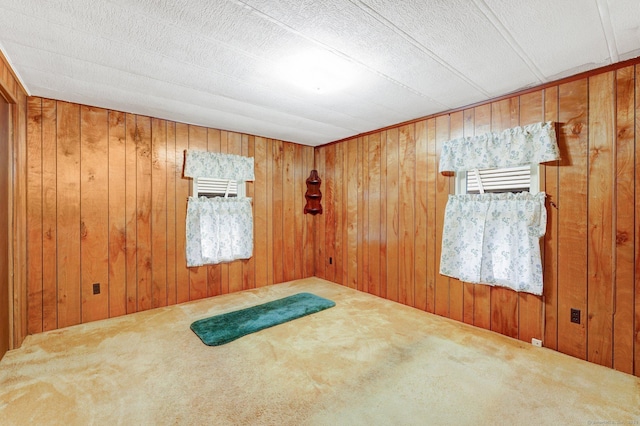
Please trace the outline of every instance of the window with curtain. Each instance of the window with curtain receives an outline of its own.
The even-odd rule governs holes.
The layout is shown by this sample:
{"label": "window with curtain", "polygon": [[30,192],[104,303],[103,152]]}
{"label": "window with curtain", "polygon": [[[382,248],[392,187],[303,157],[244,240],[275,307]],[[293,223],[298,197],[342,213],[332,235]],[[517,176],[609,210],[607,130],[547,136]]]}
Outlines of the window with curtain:
{"label": "window with curtain", "polygon": [[[482,191],[482,182],[478,182],[480,193],[450,195],[445,211],[440,264],[440,273],[468,282],[503,286],[516,290],[541,295],[543,290],[542,271],[539,242],[546,229],[545,192],[533,193],[527,191],[494,193]],[[540,163],[560,159],[553,123],[548,122],[510,129],[497,133],[489,133],[469,138],[460,138],[446,142],[443,146],[440,161],[440,171],[454,171],[458,173],[474,173],[476,179],[484,179],[479,170],[531,167]]]}
{"label": "window with curtain", "polygon": [[238,191],[236,184],[234,193],[235,197],[229,197],[231,194],[229,182],[235,183],[254,180],[254,167],[253,158],[224,154],[189,150],[186,154],[184,175],[197,180],[213,184],[223,181],[228,184],[221,196],[208,197],[199,195],[195,190],[193,196],[189,197],[187,205],[186,240],[186,252],[187,266],[192,267],[251,258],[253,250],[253,223],[251,199],[242,196],[242,191]]}

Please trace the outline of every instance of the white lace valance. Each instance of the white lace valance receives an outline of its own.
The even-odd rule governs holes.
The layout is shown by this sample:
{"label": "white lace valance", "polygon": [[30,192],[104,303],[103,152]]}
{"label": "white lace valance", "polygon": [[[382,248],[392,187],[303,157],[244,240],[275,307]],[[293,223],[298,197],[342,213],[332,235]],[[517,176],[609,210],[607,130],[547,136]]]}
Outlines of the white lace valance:
{"label": "white lace valance", "polygon": [[185,177],[197,178],[201,177],[227,179],[241,181],[254,181],[254,158],[230,154],[226,154],[201,151],[187,150],[186,156],[184,173]]}
{"label": "white lace valance", "polygon": [[444,143],[440,158],[439,168],[440,172],[450,171],[459,172],[481,169],[512,167],[558,160],[560,156],[553,122],[544,123],[540,122],[522,127],[516,127],[497,133],[488,133],[472,137],[457,138]]}
{"label": "white lace valance", "polygon": [[547,217],[544,202],[546,193],[542,192],[535,195],[524,192],[518,193],[450,195],[445,211],[440,267],[440,274],[454,277],[466,282],[503,286],[518,291],[541,295],[543,290],[543,279],[539,239],[545,234]]}

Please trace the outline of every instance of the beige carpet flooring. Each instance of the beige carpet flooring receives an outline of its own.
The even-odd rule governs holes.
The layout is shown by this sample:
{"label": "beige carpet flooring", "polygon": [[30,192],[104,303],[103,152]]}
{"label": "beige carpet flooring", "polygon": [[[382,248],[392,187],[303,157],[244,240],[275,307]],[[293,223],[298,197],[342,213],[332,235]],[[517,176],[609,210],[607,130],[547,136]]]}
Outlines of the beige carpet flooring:
{"label": "beige carpet flooring", "polygon": [[[29,336],[20,349],[9,352],[0,363],[0,424],[15,425],[334,425],[553,425],[640,424],[640,379],[548,350],[426,313],[315,278],[292,282]],[[336,301],[333,308],[262,331],[218,347],[206,347],[188,327],[195,320],[284,297],[304,290]]]}

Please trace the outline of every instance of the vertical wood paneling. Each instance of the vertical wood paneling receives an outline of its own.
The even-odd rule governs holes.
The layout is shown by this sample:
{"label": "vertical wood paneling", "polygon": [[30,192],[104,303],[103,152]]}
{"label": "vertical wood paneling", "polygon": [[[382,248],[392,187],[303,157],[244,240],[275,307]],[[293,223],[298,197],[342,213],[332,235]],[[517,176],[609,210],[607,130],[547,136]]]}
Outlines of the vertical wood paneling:
{"label": "vertical wood paneling", "polygon": [[427,310],[427,277],[428,273],[427,264],[428,249],[427,248],[427,213],[428,209],[427,196],[428,189],[427,182],[428,175],[427,156],[427,126],[426,121],[418,121],[415,126],[416,161],[415,168],[415,188],[416,192],[415,201],[415,262],[414,266],[415,270],[415,307],[422,310]]}
{"label": "vertical wood paneling", "polygon": [[[305,214],[304,243],[304,268],[303,277],[315,276],[315,234],[314,232],[317,218],[310,214]],[[310,174],[311,170],[315,169],[315,165],[314,161],[315,155],[315,150],[311,147],[305,147],[303,150],[304,163],[303,172],[303,177],[305,181],[303,189],[306,193],[306,180]],[[306,199],[302,202],[306,204]],[[300,212],[296,212],[296,214],[300,214]]]}
{"label": "vertical wood paneling", "polygon": [[[544,166],[547,215],[547,228],[543,242],[544,256],[543,272],[544,288],[544,326],[544,337],[543,341],[545,346],[557,350],[558,296],[558,220],[559,215],[558,208],[558,201],[559,161],[555,161]],[[544,90],[544,120],[558,123],[558,87],[553,87]],[[561,157],[564,151],[564,147],[560,144]],[[556,132],[559,133],[560,122],[556,126]]]}
{"label": "vertical wood paneling", "polygon": [[167,281],[168,277],[167,264],[167,222],[168,210],[167,201],[168,197],[167,188],[167,124],[165,120],[152,119],[151,174],[152,187],[151,232],[152,243],[151,248],[152,280],[152,307],[167,306],[167,294],[168,290]]}
{"label": "vertical wood paneling", "polygon": [[255,184],[254,182],[255,193],[253,199],[254,221],[254,242],[256,286],[265,286],[268,282],[267,252],[268,254],[268,227],[267,194],[268,185],[267,174],[267,139],[260,137],[255,137],[255,155],[254,159],[255,167]]}
{"label": "vertical wood paneling", "polygon": [[42,232],[42,299],[43,331],[52,330],[58,328],[58,318],[57,295],[58,286],[57,277],[57,228],[56,224],[57,218],[57,165],[56,161],[57,151],[57,108],[55,100],[42,99]]}
{"label": "vertical wood paneling", "polygon": [[345,241],[343,237],[344,220],[343,213],[343,208],[339,208],[344,205],[344,185],[342,185],[344,178],[344,159],[343,144],[339,144],[335,146],[336,152],[336,156],[334,176],[334,202],[335,238],[335,257],[333,258],[334,266],[334,281],[340,284],[344,284],[343,271]]}
{"label": "vertical wood paneling", "polygon": [[357,289],[361,291],[366,291],[369,266],[368,261],[369,245],[366,235],[368,228],[368,212],[367,208],[368,190],[368,183],[369,179],[368,172],[368,168],[369,164],[366,160],[368,151],[368,136],[359,138],[357,154],[358,152],[358,214],[359,218],[358,225],[358,268]]}
{"label": "vertical wood paneling", "polygon": [[414,263],[415,245],[415,229],[414,225],[415,199],[415,124],[399,127],[399,198],[398,202],[399,210],[399,284],[398,302],[414,307],[415,303],[414,291],[415,287]]}
{"label": "vertical wood paneling", "polygon": [[638,153],[638,142],[640,130],[640,79],[636,77],[640,74],[640,65],[636,65],[635,69],[636,73],[635,86],[635,131],[634,133],[636,141],[635,158],[635,168],[636,172],[635,177],[635,227],[636,231],[634,236],[635,240],[635,303],[634,334],[635,338],[634,343],[634,374],[640,377],[640,209],[637,207],[640,199],[640,153]]}
{"label": "vertical wood paneling", "polygon": [[380,196],[380,134],[369,136],[367,153],[368,171],[368,183],[367,192],[368,196],[366,206],[369,224],[368,228],[367,239],[369,243],[367,264],[369,265],[367,277],[367,292],[377,295],[381,295],[380,282],[380,207],[381,203]]}
{"label": "vertical wood paneling", "polygon": [[588,272],[587,297],[587,359],[592,362],[611,367],[613,354],[613,329],[612,318],[613,314],[612,297],[614,277],[613,270],[613,260],[615,256],[614,212],[613,207],[615,203],[615,179],[616,175],[614,135],[615,129],[615,72],[609,72],[589,78],[589,131],[588,198],[588,229],[587,268]]}
{"label": "vertical wood paneling", "polygon": [[399,201],[399,130],[396,128],[387,130],[386,151],[386,218],[386,256],[387,264],[386,268],[387,294],[387,298],[394,301],[399,301],[399,257],[400,253],[399,238],[399,211],[398,207]]}
{"label": "vertical wood paneling", "polygon": [[136,122],[136,207],[136,239],[137,267],[137,307],[138,311],[146,310],[152,308],[152,240],[151,225],[152,203],[152,175],[151,132],[151,121],[149,117],[138,116]]}
{"label": "vertical wood paneling", "polygon": [[[27,229],[26,243],[28,252],[28,332],[35,333],[75,324],[250,288],[284,280],[284,273],[291,280],[313,275],[314,217],[303,214],[305,180],[314,163],[314,148],[236,133],[217,130],[41,98],[29,98],[26,117],[28,168],[26,173]],[[255,242],[253,259],[200,268],[187,268],[185,254],[186,207],[192,181],[183,177],[184,151],[189,148],[249,156],[255,158],[256,182],[247,184],[247,195],[253,198]],[[101,293],[93,295],[93,283],[100,283]],[[281,183],[273,187],[274,176]]]}
{"label": "vertical wood paneling", "polygon": [[333,260],[336,256],[336,225],[334,204],[335,202],[335,188],[336,186],[335,177],[336,155],[335,144],[326,148],[324,179],[324,190],[322,200],[324,204],[323,215],[325,222],[325,258],[321,260],[324,264],[325,274],[325,278],[331,281],[335,281],[335,264]]}
{"label": "vertical wood paneling", "polygon": [[[559,85],[559,121],[561,125],[559,136],[562,158],[559,165],[559,191],[557,204],[559,213],[558,228],[558,350],[582,359],[586,359],[587,285],[587,191],[588,119],[588,87],[586,79]],[[570,322],[570,308],[580,309],[582,316],[580,325]]]}
{"label": "vertical wood paneling", "polygon": [[80,106],[60,101],[57,108],[57,164],[58,168],[57,185],[57,246],[58,308],[58,327],[64,327],[81,323],[82,317],[80,306],[81,289],[80,266],[81,251],[80,246],[80,203],[81,199],[80,186]]}
{"label": "vertical wood paneling", "polygon": [[38,98],[29,98],[27,107],[28,111],[27,118],[28,123],[27,132],[27,237],[27,244],[29,248],[29,255],[27,260],[28,274],[27,288],[28,294],[28,325],[27,330],[29,334],[43,332],[43,211],[43,182],[42,141],[43,123],[42,100]]}
{"label": "vertical wood paneling", "polygon": [[[354,138],[347,142],[347,157],[349,166],[348,171],[348,178],[346,182],[347,188],[347,206],[348,250],[348,269],[347,267],[348,275],[347,286],[351,288],[357,288],[358,268],[358,224],[360,223],[358,213],[358,160],[357,156],[358,140]],[[321,241],[316,241],[316,245],[320,245]]]}
{"label": "vertical wood paneling", "polygon": [[267,185],[265,189],[267,196],[266,204],[267,216],[267,280],[266,284],[269,285],[274,284],[274,226],[273,203],[273,198],[272,183],[274,179],[274,165],[273,144],[273,140],[269,139],[266,147],[267,179],[266,177]]}
{"label": "vertical wood paneling", "polygon": [[274,270],[273,275],[274,283],[284,282],[284,267],[285,263],[284,248],[284,198],[283,193],[284,189],[283,185],[284,167],[284,149],[283,142],[279,141],[274,141],[272,146],[273,158],[273,177],[271,181],[271,187],[273,195],[272,201],[273,221],[272,230],[273,228],[273,239],[272,244],[274,252],[273,259]]}
{"label": "vertical wood paneling", "polygon": [[294,260],[294,276],[304,276],[304,259],[302,247],[304,247],[305,215],[298,214],[303,211],[306,201],[304,197],[306,190],[306,180],[309,175],[305,175],[306,168],[304,161],[303,148],[300,144],[292,147],[294,151],[292,165],[293,204],[291,213],[295,220],[294,224],[295,236],[293,244]]}
{"label": "vertical wood paneling", "polygon": [[616,70],[616,133],[615,148],[616,186],[615,191],[616,197],[615,204],[615,263],[614,267],[615,275],[615,298],[614,302],[615,310],[613,320],[613,368],[633,375],[633,360],[634,336],[633,329],[626,326],[634,321],[634,213],[636,202],[634,191],[636,174],[634,156],[636,148],[634,127],[635,109],[634,100],[635,96],[634,85],[636,74],[633,66]]}
{"label": "vertical wood paneling", "polygon": [[126,169],[125,144],[126,138],[125,113],[109,111],[108,116],[108,205],[109,222],[108,227],[109,247],[108,251],[109,295],[109,317],[114,317],[126,314],[126,285],[126,257]]}
{"label": "vertical wood paneling", "polygon": [[[325,265],[325,253],[326,249],[325,244],[325,233],[326,221],[324,213],[315,216],[315,236],[314,259],[315,263],[314,267],[316,276],[323,278],[326,276]],[[321,181],[320,190],[323,195],[321,202],[324,211],[326,207],[326,202],[324,199],[324,195],[326,192],[326,184],[325,151],[323,150],[319,152],[316,150],[315,161],[315,168],[318,172]]]}
{"label": "vertical wood paneling", "polygon": [[137,194],[136,181],[137,169],[136,140],[138,136],[136,122],[136,116],[131,114],[126,114],[125,119],[126,130],[125,153],[125,202],[126,222],[125,226],[126,236],[125,250],[126,256],[126,310],[127,313],[133,313],[138,311],[137,296],[137,253],[136,246],[137,224]]}
{"label": "vertical wood paneling", "polygon": [[428,275],[427,282],[427,311],[431,313],[435,313],[436,300],[435,296],[436,288],[436,281],[439,269],[439,259],[436,259],[437,246],[436,213],[436,188],[438,160],[438,156],[436,140],[436,119],[429,119],[427,122],[427,197],[427,248],[428,252],[427,259],[427,271]]}
{"label": "vertical wood paneling", "polygon": [[[108,110],[82,106],[80,110],[81,122],[80,171],[81,175],[80,190],[80,218],[81,276],[82,322],[88,322],[108,318],[109,314],[108,239],[108,191],[103,190],[108,187],[108,162],[104,160],[108,157]],[[93,294],[93,283],[100,285],[101,290],[99,294]]]}
{"label": "vertical wood paneling", "polygon": [[[347,285],[432,312],[529,342],[534,338],[543,340],[544,346],[575,356],[638,375],[640,350],[640,247],[640,210],[638,206],[640,157],[637,152],[636,132],[640,125],[637,68],[632,66],[487,103],[464,110],[440,115],[410,124],[392,127],[332,145],[316,148],[317,157],[323,161],[328,150],[343,150],[346,163],[351,167],[346,175],[328,175],[347,195],[342,202],[337,199],[330,205],[346,216],[348,248],[342,251],[347,267]],[[545,292],[541,296],[515,292],[505,288],[463,283],[438,274],[443,217],[448,194],[454,191],[453,179],[438,173],[439,150],[445,140],[536,123],[542,121],[555,121],[562,160],[543,164],[540,186],[547,195],[547,231],[541,242]],[[582,325],[570,323],[570,308],[581,309]],[[317,240],[316,252],[329,251],[330,240]],[[331,234],[332,222],[322,221],[325,228],[318,235]]]}
{"label": "vertical wood paneling", "polygon": [[[167,221],[166,259],[167,265],[166,269],[167,277],[167,305],[173,305],[177,303],[177,260],[176,209],[176,124],[173,122],[167,122],[166,170],[167,185],[166,183],[167,199],[166,215]],[[181,207],[184,204],[180,203]]]}

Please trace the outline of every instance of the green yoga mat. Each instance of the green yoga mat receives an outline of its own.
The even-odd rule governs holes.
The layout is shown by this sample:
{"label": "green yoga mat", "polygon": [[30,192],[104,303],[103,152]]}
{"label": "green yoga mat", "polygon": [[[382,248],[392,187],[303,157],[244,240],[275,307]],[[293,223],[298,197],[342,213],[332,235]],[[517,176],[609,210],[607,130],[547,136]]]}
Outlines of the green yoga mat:
{"label": "green yoga mat", "polygon": [[333,307],[336,302],[308,293],[299,293],[294,295],[259,305],[210,317],[193,322],[190,327],[201,340],[205,344],[209,346],[218,346],[232,341],[249,334],[311,314]]}

